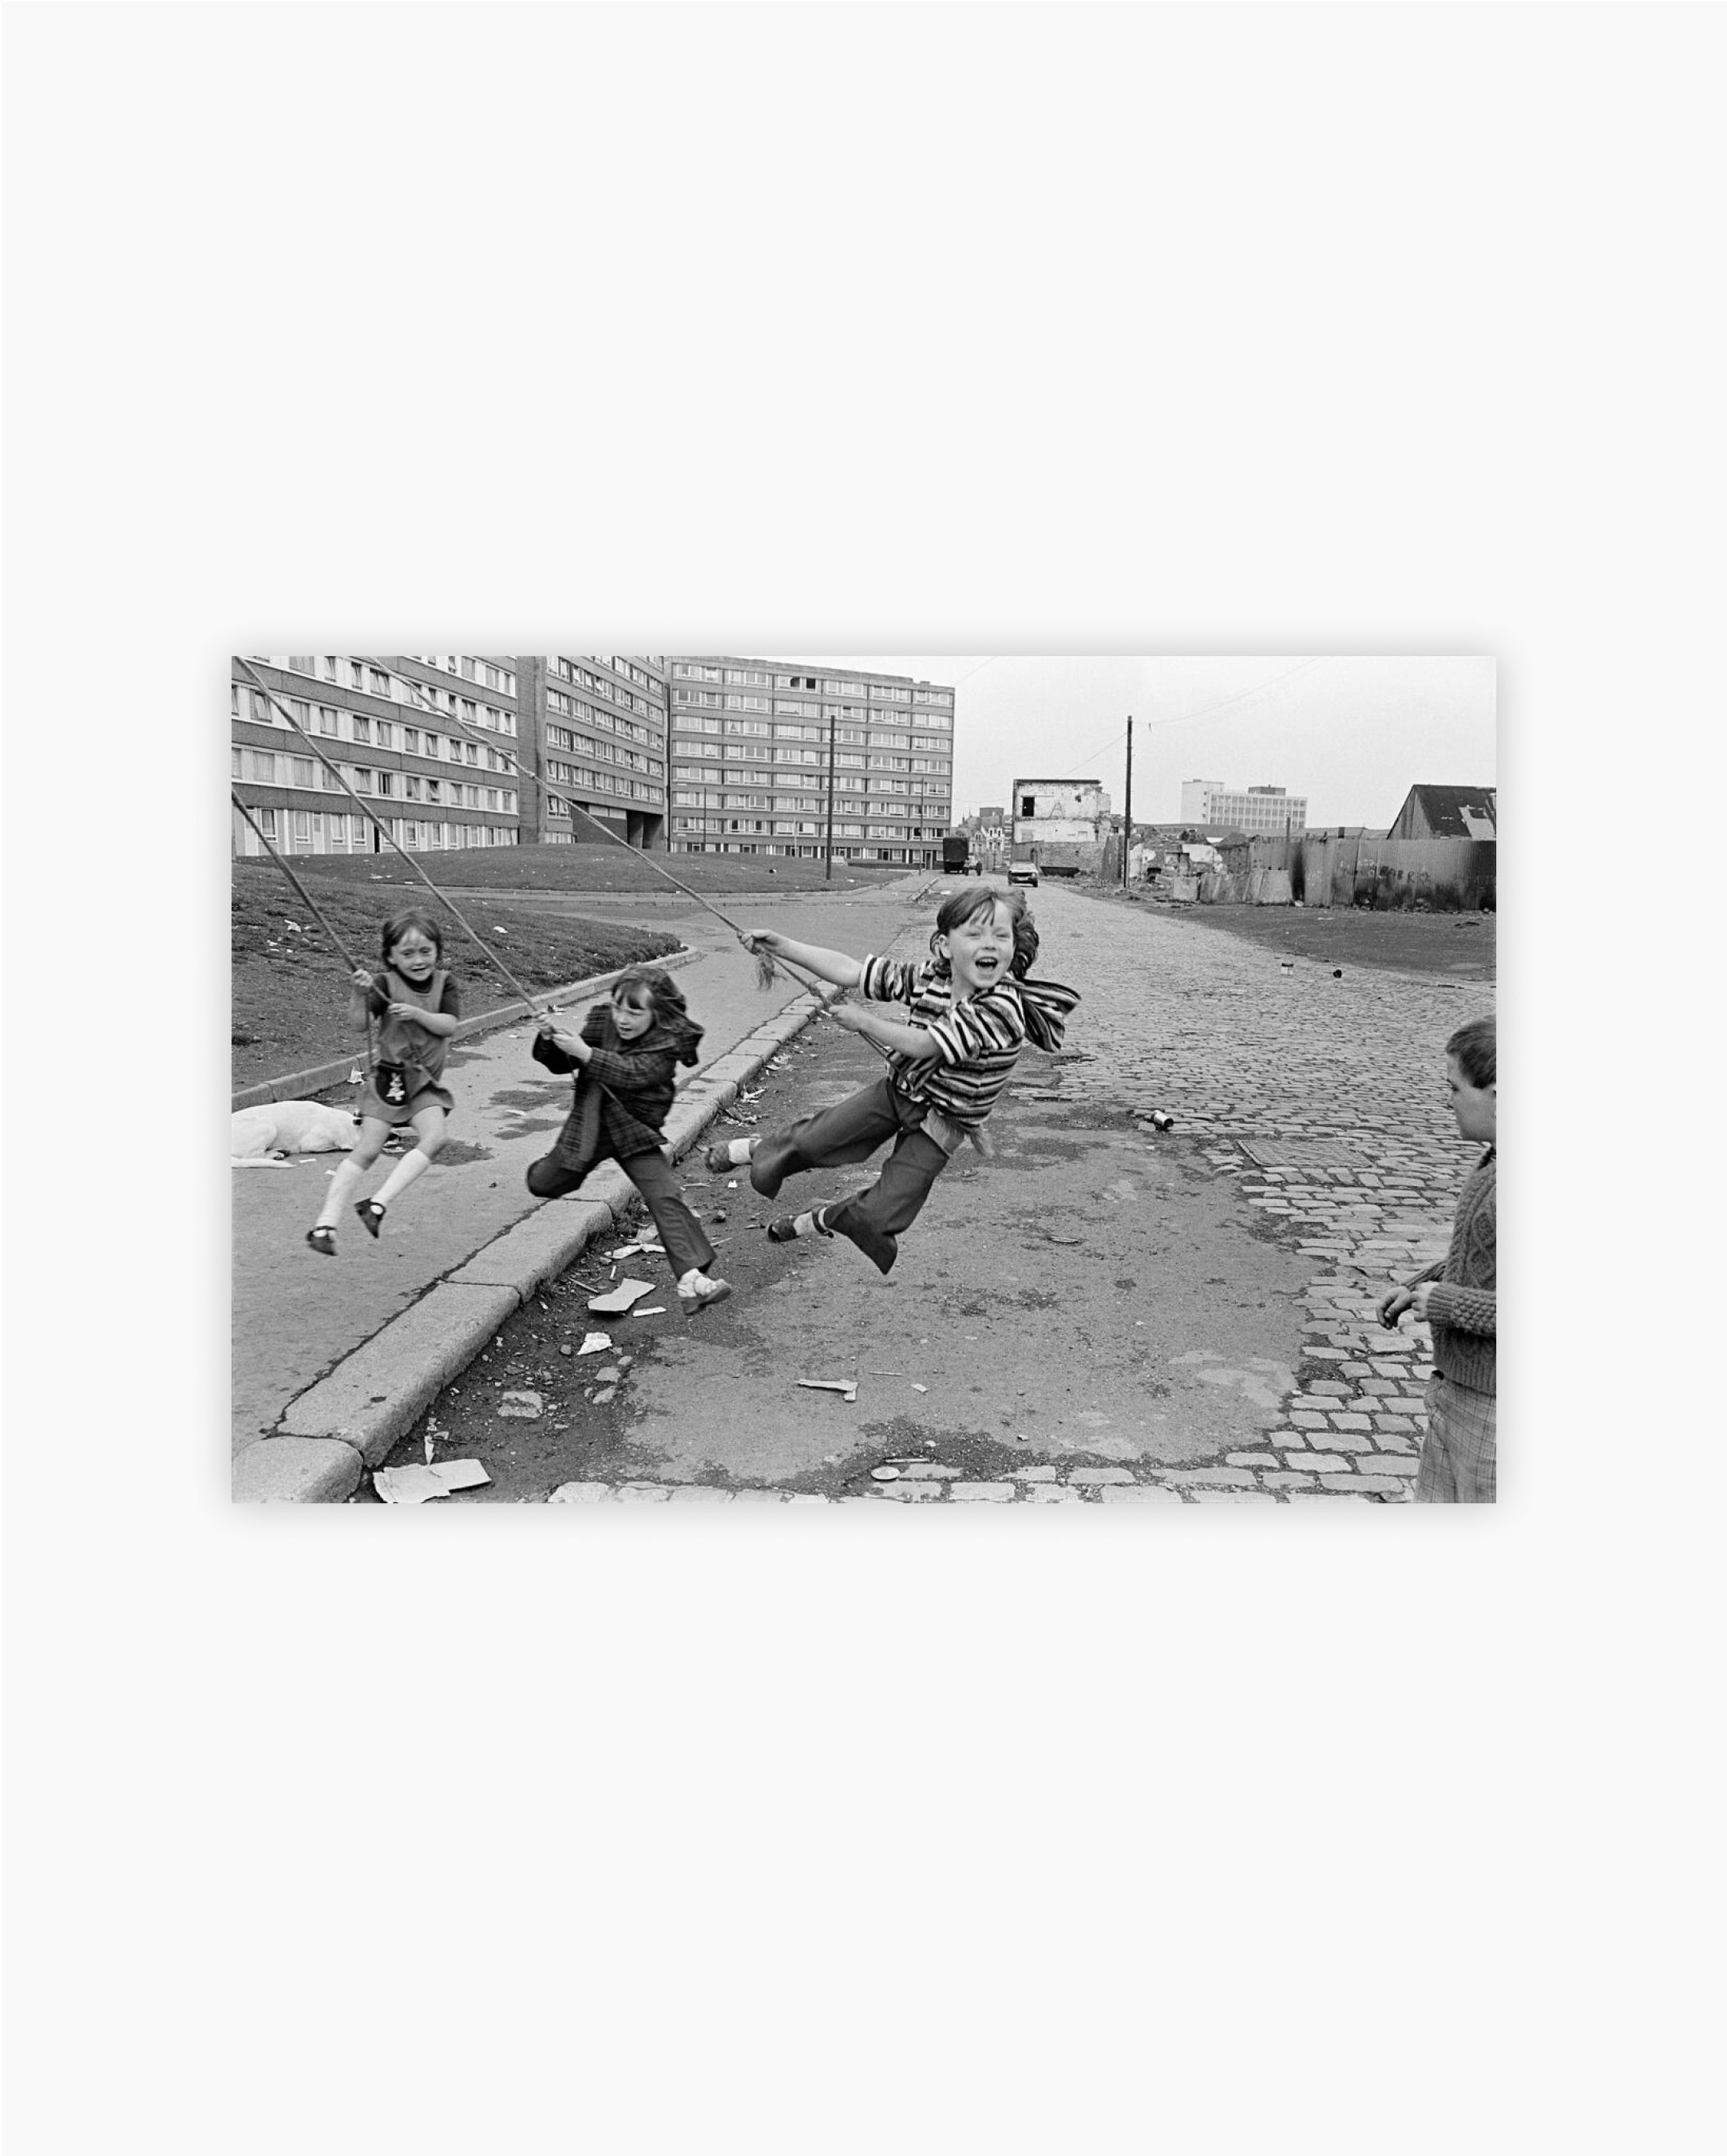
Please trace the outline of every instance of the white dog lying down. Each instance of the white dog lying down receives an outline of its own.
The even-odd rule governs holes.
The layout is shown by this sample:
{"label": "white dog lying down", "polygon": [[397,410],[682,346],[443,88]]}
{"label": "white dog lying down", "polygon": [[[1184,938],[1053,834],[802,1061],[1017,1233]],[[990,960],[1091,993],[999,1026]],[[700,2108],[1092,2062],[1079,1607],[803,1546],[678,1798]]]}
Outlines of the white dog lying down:
{"label": "white dog lying down", "polygon": [[248,1168],[292,1166],[291,1161],[270,1157],[276,1154],[317,1152],[352,1150],[357,1142],[359,1128],[351,1111],[309,1101],[291,1101],[251,1106],[231,1113],[231,1165]]}

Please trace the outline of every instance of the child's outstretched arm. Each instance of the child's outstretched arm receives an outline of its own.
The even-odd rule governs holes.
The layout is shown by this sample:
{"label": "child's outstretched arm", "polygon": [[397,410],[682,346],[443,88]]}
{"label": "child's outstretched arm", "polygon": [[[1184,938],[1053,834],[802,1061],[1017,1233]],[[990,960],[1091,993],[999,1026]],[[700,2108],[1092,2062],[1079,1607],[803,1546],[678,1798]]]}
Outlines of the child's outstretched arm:
{"label": "child's outstretched arm", "polygon": [[744,936],[742,939],[751,952],[763,952],[773,957],[782,957],[825,980],[845,988],[856,988],[864,975],[861,963],[839,952],[803,943],[765,929]]}
{"label": "child's outstretched arm", "polygon": [[912,1059],[930,1059],[940,1053],[938,1040],[928,1029],[891,1020],[866,1006],[842,1003],[830,1006],[826,1014],[843,1028]]}

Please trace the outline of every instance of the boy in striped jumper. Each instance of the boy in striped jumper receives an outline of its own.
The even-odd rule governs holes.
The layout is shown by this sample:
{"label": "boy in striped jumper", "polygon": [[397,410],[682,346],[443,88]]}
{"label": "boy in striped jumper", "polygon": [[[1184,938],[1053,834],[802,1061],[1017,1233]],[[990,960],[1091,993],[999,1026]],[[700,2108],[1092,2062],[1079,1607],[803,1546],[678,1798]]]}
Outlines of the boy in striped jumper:
{"label": "boy in striped jumper", "polygon": [[938,1175],[964,1137],[979,1139],[986,1120],[1026,1041],[1047,1052],[1060,1047],[1066,1019],[1080,999],[1070,988],[1025,978],[1039,941],[1021,894],[979,886],[950,896],[938,915],[929,960],[914,965],[872,956],[863,961],[765,932],[745,939],[749,947],[782,956],[806,971],[876,1002],[906,1004],[905,1019],[893,1019],[845,1001],[829,1008],[834,1021],[886,1050],[889,1075],[835,1107],[802,1119],[782,1131],[710,1149],[707,1163],[716,1173],[748,1164],[753,1188],[771,1199],[786,1178],[808,1168],[860,1163],[889,1140],[893,1147],[873,1186],[850,1199],[774,1220],[767,1232],[774,1241],[838,1234],[851,1239],[885,1275],[897,1255],[897,1239],[917,1217]]}
{"label": "boy in striped jumper", "polygon": [[1427,1387],[1428,1429],[1420,1458],[1416,1492],[1417,1502],[1490,1503],[1496,1498],[1496,1059],[1494,1018],[1486,1016],[1459,1029],[1446,1044],[1447,1086],[1460,1135],[1488,1147],[1463,1186],[1447,1255],[1384,1297],[1378,1311],[1382,1323],[1395,1327],[1407,1308],[1432,1325],[1435,1373]]}

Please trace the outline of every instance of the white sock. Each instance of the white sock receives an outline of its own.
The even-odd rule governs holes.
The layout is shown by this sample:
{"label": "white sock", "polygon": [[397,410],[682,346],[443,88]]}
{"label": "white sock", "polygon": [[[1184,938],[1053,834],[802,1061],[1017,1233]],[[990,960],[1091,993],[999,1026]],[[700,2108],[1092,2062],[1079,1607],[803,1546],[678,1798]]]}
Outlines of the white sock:
{"label": "white sock", "polygon": [[794,1224],[794,1235],[800,1239],[827,1231],[818,1224],[822,1209],[818,1208],[796,1215]]}
{"label": "white sock", "polygon": [[676,1285],[679,1293],[691,1291],[699,1285],[703,1286],[707,1285],[706,1275],[701,1267],[689,1269],[677,1281]]}
{"label": "white sock", "polygon": [[751,1138],[733,1138],[727,1142],[727,1155],[732,1166],[745,1166],[750,1163],[757,1140]]}
{"label": "white sock", "polygon": [[365,1172],[350,1156],[343,1158],[334,1171],[325,1201],[314,1225],[321,1227],[333,1227],[338,1224],[347,1201]]}
{"label": "white sock", "polygon": [[432,1158],[417,1147],[399,1160],[391,1174],[374,1194],[373,1203],[386,1207],[391,1200],[432,1165]]}

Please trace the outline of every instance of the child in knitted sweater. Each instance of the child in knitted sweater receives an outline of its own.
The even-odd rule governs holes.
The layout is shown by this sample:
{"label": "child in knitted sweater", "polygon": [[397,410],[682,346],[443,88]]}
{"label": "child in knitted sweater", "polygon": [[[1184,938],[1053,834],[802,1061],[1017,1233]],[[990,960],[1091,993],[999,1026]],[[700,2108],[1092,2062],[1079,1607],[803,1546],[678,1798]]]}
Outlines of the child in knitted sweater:
{"label": "child in knitted sweater", "polygon": [[1456,1031],[1446,1045],[1447,1086],[1460,1135],[1488,1147],[1463,1186],[1447,1255],[1385,1296],[1379,1307],[1381,1323],[1395,1327],[1408,1308],[1432,1325],[1435,1373],[1427,1388],[1428,1429],[1418,1466],[1416,1502],[1453,1503],[1493,1502],[1496,1486],[1496,1021],[1487,1016]]}
{"label": "child in knitted sweater", "polygon": [[525,1179],[536,1197],[557,1198],[573,1193],[601,1160],[615,1158],[648,1206],[668,1258],[681,1309],[691,1315],[729,1296],[730,1284],[707,1274],[715,1255],[709,1240],[684,1201],[661,1147],[662,1127],[673,1102],[676,1066],[696,1064],[702,1029],[689,1018],[683,998],[669,975],[656,967],[632,967],[614,982],[609,1003],[594,1005],[577,1034],[544,1022],[530,1050],[534,1059],[555,1073],[576,1075],[572,1110],[553,1152],[530,1165]]}

